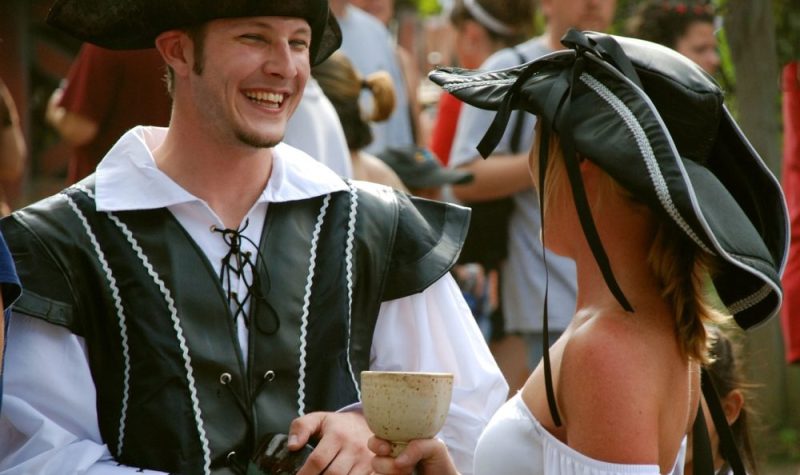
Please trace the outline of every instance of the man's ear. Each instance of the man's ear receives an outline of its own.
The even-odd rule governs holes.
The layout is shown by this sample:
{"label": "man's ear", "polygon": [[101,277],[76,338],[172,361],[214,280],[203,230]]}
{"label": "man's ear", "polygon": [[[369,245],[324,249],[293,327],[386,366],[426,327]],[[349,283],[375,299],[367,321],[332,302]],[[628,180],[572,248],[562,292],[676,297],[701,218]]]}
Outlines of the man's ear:
{"label": "man's ear", "polygon": [[192,42],[186,33],[181,30],[170,30],[160,34],[155,41],[155,46],[168,66],[172,68],[177,76],[184,76],[190,74],[194,63]]}
{"label": "man's ear", "polygon": [[741,390],[737,389],[732,389],[726,396],[722,398],[722,405],[728,424],[731,425],[738,419],[744,404],[744,396]]}

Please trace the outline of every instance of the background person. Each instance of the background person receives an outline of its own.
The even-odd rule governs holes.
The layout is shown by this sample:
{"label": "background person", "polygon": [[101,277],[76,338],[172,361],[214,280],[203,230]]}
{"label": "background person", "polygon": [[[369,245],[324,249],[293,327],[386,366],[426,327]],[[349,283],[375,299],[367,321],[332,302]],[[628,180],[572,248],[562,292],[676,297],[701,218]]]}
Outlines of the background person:
{"label": "background person", "polygon": [[[390,76],[381,70],[364,78],[355,69],[349,59],[342,52],[336,52],[327,60],[313,68],[312,72],[325,95],[330,100],[342,126],[347,145],[354,178],[386,185],[401,190],[406,190],[402,182],[393,171],[375,156],[363,150],[374,140],[370,123],[386,121],[394,110],[395,101],[394,88]],[[367,116],[362,110],[359,101],[363,90],[369,91],[374,99],[371,115]]]}
{"label": "background person", "polygon": [[153,47],[138,50],[120,51],[103,48],[86,42],[81,48],[62,85],[53,92],[47,105],[46,119],[73,148],[73,154],[69,159],[67,173],[67,184],[72,184],[92,173],[100,161],[124,132],[137,125],[165,126],[169,123],[171,102],[164,86],[164,61]]}
{"label": "background person", "polygon": [[[367,76],[378,71],[385,71],[391,76],[395,92],[395,108],[389,119],[383,122],[373,122],[371,126],[373,131],[373,141],[365,150],[370,153],[375,154],[388,147],[409,145],[417,142],[418,133],[412,120],[411,102],[407,80],[404,76],[394,41],[387,27],[376,18],[351,4],[348,0],[330,0],[331,8],[342,30],[342,51],[360,74]],[[370,111],[369,102],[365,97],[363,102],[365,110]]]}
{"label": "background person", "polygon": [[380,160],[395,171],[411,194],[424,198],[434,200],[442,200],[442,188],[446,186],[462,185],[472,180],[472,176],[467,172],[456,170],[450,170],[441,166],[438,159],[427,149],[414,146],[391,148],[379,154]]}
{"label": "background person", "polygon": [[661,44],[676,50],[699,65],[709,74],[714,75],[718,72],[720,64],[716,34],[714,8],[708,0],[689,0],[677,2],[650,0],[640,6],[636,13],[628,22],[628,35]]}
{"label": "background person", "polygon": [[[453,27],[454,33],[453,41],[456,65],[468,69],[478,69],[487,58],[500,49],[511,47],[524,41],[529,38],[533,23],[534,6],[532,0],[455,0],[449,14],[449,20]],[[447,92],[442,92],[437,105],[437,110],[430,139],[430,149],[441,161],[444,165],[448,164],[462,102]]]}
{"label": "background person", "polygon": [[5,347],[5,335],[12,306],[21,293],[21,289],[19,279],[17,275],[13,259],[9,251],[2,233],[0,233],[0,412],[2,412],[3,380],[3,374]]}
{"label": "background person", "polygon": [[[0,78],[0,182],[11,183],[19,179],[23,172],[27,154],[27,148],[18,113],[12,96],[4,82]],[[0,187],[0,215],[4,216],[11,212],[11,208],[4,191]]]}
{"label": "background person", "polygon": [[[751,437],[751,431],[754,414],[748,400],[747,390],[748,386],[745,380],[744,371],[737,347],[722,329],[710,327],[711,344],[710,353],[712,360],[706,367],[719,397],[726,421],[730,428],[740,457],[748,474],[755,475],[759,473],[757,461]],[[732,475],[733,471],[720,448],[720,439],[704,397],[702,405],[710,441],[714,470],[717,475]],[[693,454],[690,433],[684,474],[693,475]]]}
{"label": "background person", "polygon": [[315,79],[311,77],[308,81],[301,101],[297,109],[288,122],[284,142],[305,152],[328,167],[342,177],[353,178],[353,169],[345,135],[335,109]]}
{"label": "background person", "polygon": [[378,19],[387,29],[392,37],[403,82],[396,84],[399,88],[401,83],[405,85],[405,93],[408,100],[408,112],[416,143],[424,143],[426,133],[421,122],[421,116],[422,110],[418,95],[420,84],[420,73],[414,55],[397,41],[397,24],[393,24],[397,14],[394,0],[350,0],[353,5],[363,10]]}

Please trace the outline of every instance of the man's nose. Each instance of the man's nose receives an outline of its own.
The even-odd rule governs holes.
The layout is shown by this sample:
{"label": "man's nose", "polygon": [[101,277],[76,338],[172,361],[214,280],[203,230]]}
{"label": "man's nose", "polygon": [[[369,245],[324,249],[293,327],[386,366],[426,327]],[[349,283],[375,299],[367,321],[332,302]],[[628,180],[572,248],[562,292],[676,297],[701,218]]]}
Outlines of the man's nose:
{"label": "man's nose", "polygon": [[265,73],[271,75],[277,75],[281,77],[288,78],[294,77],[297,73],[297,67],[295,55],[292,54],[291,47],[287,42],[274,42],[271,48],[269,56],[264,63],[263,68]]}

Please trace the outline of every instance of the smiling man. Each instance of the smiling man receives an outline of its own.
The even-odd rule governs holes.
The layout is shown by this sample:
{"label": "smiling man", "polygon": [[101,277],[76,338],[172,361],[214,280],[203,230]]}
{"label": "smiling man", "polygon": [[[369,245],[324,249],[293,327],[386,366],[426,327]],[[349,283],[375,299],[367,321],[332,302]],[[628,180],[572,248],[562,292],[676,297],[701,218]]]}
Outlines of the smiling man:
{"label": "smiling man", "polygon": [[48,22],[86,41],[113,48],[156,47],[168,66],[168,83],[174,102],[169,128],[137,127],[120,138],[93,175],[58,194],[15,213],[1,223],[26,290],[10,319],[3,410],[0,421],[0,474],[131,473],[232,474],[256,472],[260,446],[282,432],[290,450],[312,449],[298,474],[370,474],[369,430],[359,410],[361,370],[455,372],[453,400],[446,425],[439,435],[455,455],[464,473],[469,473],[476,438],[508,390],[449,271],[461,247],[469,214],[463,208],[417,200],[388,188],[345,181],[302,152],[282,143],[287,121],[299,103],[311,66],[322,61],[341,44],[339,29],[325,0],[262,1],[58,0],[49,13]]}

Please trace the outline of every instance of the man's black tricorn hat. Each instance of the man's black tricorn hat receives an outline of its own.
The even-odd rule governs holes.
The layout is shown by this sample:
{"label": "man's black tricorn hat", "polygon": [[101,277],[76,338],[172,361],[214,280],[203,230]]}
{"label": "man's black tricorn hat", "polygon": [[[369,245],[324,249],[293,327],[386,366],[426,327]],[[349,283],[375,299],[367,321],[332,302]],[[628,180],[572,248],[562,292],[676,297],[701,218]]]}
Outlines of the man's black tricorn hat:
{"label": "man's black tricorn hat", "polygon": [[577,173],[576,157],[582,156],[597,164],[632,194],[678,226],[698,248],[717,257],[720,267],[712,278],[720,299],[744,330],[760,324],[778,311],[782,298],[780,278],[786,258],[789,238],[788,216],[781,188],[723,105],[723,94],[714,80],[694,63],[669,48],[641,40],[570,30],[561,41],[568,49],[555,52],[517,67],[495,71],[472,71],[446,67],[430,73],[430,79],[463,101],[480,108],[499,111],[478,149],[484,157],[489,155],[504,132],[511,109],[521,109],[536,115],[543,124],[543,134],[558,133],[583,228],[608,284],[624,308],[630,309],[612,274],[589,213],[580,209],[586,202]]}
{"label": "man's black tricorn hat", "polygon": [[48,24],[62,30],[79,39],[110,49],[141,49],[153,47],[155,38],[162,32],[201,24],[214,19],[260,16],[279,16],[303,18],[308,22],[312,30],[312,39],[310,47],[310,59],[312,66],[320,63],[341,45],[341,30],[329,7],[327,0],[56,0],[47,17]]}

